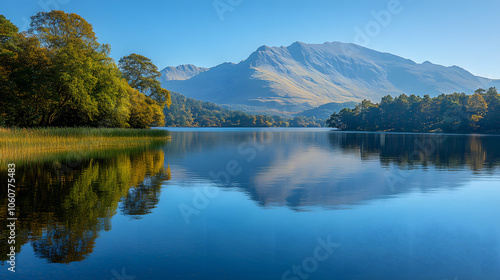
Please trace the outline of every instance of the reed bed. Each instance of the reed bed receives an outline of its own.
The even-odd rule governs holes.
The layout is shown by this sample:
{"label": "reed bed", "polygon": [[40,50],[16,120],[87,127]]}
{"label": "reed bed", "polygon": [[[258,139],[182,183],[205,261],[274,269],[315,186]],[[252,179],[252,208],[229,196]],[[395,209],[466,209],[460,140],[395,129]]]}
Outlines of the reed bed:
{"label": "reed bed", "polygon": [[145,145],[160,141],[165,141],[170,138],[169,131],[148,129],[130,129],[108,128],[41,128],[29,129],[25,128],[21,129],[16,128],[10,129],[4,128],[0,128],[0,164],[11,162],[28,161],[34,158],[39,158],[57,152],[85,152],[112,148],[129,147]]}

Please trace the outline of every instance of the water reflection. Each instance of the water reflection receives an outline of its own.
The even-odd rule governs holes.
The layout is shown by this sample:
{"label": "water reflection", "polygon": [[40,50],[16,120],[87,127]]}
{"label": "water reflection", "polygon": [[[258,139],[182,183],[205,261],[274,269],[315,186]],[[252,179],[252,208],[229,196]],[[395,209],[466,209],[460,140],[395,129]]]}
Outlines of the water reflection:
{"label": "water reflection", "polygon": [[[34,164],[18,165],[16,171],[18,185],[17,200],[17,210],[16,247],[19,252],[21,245],[30,242],[36,256],[45,259],[51,263],[67,263],[84,260],[93,250],[96,239],[101,231],[109,231],[111,227],[111,219],[117,212],[119,202],[123,200],[120,209],[122,214],[137,218],[148,213],[157,205],[162,181],[170,179],[170,169],[164,167],[164,152],[160,149],[138,148],[115,151],[101,152],[97,155],[70,161],[59,160]],[[2,234],[0,242],[0,259],[5,261],[8,251],[7,234],[5,222],[7,215],[7,200],[3,199],[0,205],[0,215]],[[1,172],[0,181],[7,181],[6,172]],[[6,198],[6,188],[1,188],[1,197]]]}
{"label": "water reflection", "polygon": [[[184,180],[203,179],[213,182],[224,188],[238,188],[245,192],[261,206],[287,206],[298,211],[307,210],[314,206],[330,208],[344,208],[349,205],[364,203],[374,199],[394,196],[417,190],[426,192],[440,189],[455,188],[481,175],[494,174],[500,162],[499,136],[424,134],[355,133],[318,130],[264,130],[214,131],[191,131],[173,132],[173,142],[165,148],[174,171],[179,171],[176,176]],[[242,171],[228,176],[227,167],[228,162],[236,163]],[[221,174],[226,173],[215,178],[208,174]]]}
{"label": "water reflection", "polygon": [[[336,233],[339,239],[344,235],[343,246],[352,248],[344,256],[346,263],[356,264],[368,247],[379,258],[375,244],[391,244],[406,233],[390,223],[379,227],[376,222],[385,221],[387,213],[397,216],[397,211],[390,211],[373,219],[361,212],[357,223],[350,223],[352,217],[342,218],[348,211],[329,211],[333,209],[354,208],[358,205],[408,196],[414,191],[425,192],[454,190],[481,177],[497,181],[500,156],[499,136],[350,133],[321,130],[216,130],[173,131],[171,142],[159,147],[109,151],[105,153],[86,155],[78,159],[54,158],[48,161],[19,165],[16,172],[19,189],[17,194],[18,214],[16,248],[31,245],[36,256],[50,263],[69,263],[82,261],[82,268],[93,251],[100,233],[111,230],[111,218],[118,213],[129,217],[121,225],[127,230],[141,231],[141,243],[121,255],[138,255],[143,262],[136,271],[138,278],[146,265],[152,269],[145,279],[158,279],[167,269],[178,273],[180,280],[198,266],[198,279],[209,279],[205,275],[224,276],[219,278],[237,279],[247,270],[281,277],[281,273],[310,254],[310,248],[301,242],[305,238],[313,243],[320,236]],[[179,212],[178,205],[192,203],[194,194],[192,190],[214,185],[232,192],[220,192],[188,227]],[[0,243],[0,260],[5,260],[8,252],[6,225],[6,199],[0,205],[2,239]],[[167,222],[144,218],[159,205],[162,192],[170,201],[163,201],[161,216]],[[401,252],[408,242],[387,249],[389,253],[404,256],[393,262],[405,264],[406,252]],[[129,261],[112,252],[100,252],[101,256],[115,257],[125,263]],[[229,272],[213,271],[218,266],[229,264],[233,268]],[[114,232],[111,236],[127,243],[132,239]],[[99,267],[100,271],[111,271],[107,261]],[[376,230],[365,232],[364,226],[371,223]],[[164,180],[169,180],[170,188],[161,188]],[[449,215],[437,224],[444,228]],[[228,178],[212,176],[226,171]],[[340,262],[331,264],[340,271],[343,267]],[[388,185],[388,178],[397,178],[394,185]],[[6,181],[5,172],[1,171],[0,181]],[[238,167],[228,171],[228,162]],[[6,188],[1,188],[1,196],[6,198]],[[412,218],[413,209],[403,209]],[[422,233],[428,229],[422,218]],[[363,263],[368,266],[374,261],[368,258]],[[416,205],[424,212],[427,205]],[[140,221],[145,229],[135,228]],[[112,249],[124,251],[118,244]],[[450,251],[444,257],[458,255]],[[458,236],[454,236],[458,243],[464,241]],[[438,243],[447,238],[435,237]],[[341,224],[346,228],[341,231],[337,224]],[[293,262],[286,261],[289,256],[294,258]],[[428,256],[422,253],[422,261]],[[437,202],[434,209],[442,206]]]}
{"label": "water reflection", "polygon": [[337,132],[329,134],[330,142],[333,148],[339,147],[344,151],[359,155],[363,159],[380,158],[381,164],[385,166],[394,163],[401,167],[409,166],[412,167],[427,167],[431,166],[450,170],[458,168],[468,168],[475,171],[492,169],[500,163],[500,146],[498,145],[500,137],[496,136],[429,134],[403,134],[367,133],[347,133]]}

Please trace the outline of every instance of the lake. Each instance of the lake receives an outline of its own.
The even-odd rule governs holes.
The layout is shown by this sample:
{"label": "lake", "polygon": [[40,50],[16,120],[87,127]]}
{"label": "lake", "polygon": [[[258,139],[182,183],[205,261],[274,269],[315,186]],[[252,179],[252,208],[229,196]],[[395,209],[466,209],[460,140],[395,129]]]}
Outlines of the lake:
{"label": "lake", "polygon": [[[2,187],[1,220],[2,226],[1,263],[1,279],[306,279],[500,279],[500,136],[427,134],[337,132],[330,129],[223,129],[171,128],[172,139],[164,144],[69,156],[58,156],[42,161],[19,163],[16,168],[18,218],[16,244],[22,246],[16,256],[16,273],[7,272],[7,263],[6,190]],[[6,171],[1,173],[0,181],[7,181]]]}

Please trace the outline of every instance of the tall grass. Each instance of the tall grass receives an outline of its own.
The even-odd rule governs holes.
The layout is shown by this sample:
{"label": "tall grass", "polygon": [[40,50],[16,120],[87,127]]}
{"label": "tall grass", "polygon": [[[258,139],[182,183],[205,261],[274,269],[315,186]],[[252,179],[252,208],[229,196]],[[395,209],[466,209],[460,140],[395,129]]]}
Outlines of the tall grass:
{"label": "tall grass", "polygon": [[48,128],[22,129],[16,128],[10,129],[4,128],[0,128],[0,163],[23,161],[43,156],[51,153],[58,152],[85,151],[111,148],[128,147],[150,144],[154,142],[165,141],[170,138],[168,131],[147,129],[94,128]]}

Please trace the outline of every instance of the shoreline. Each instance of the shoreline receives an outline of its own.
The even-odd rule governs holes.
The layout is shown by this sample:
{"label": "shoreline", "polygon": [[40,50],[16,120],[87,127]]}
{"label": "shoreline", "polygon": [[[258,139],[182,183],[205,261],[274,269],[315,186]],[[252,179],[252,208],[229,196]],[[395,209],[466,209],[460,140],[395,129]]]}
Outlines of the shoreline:
{"label": "shoreline", "polygon": [[35,160],[54,153],[80,152],[84,152],[110,149],[115,148],[126,148],[144,146],[161,142],[165,142],[171,139],[170,132],[166,130],[148,129],[99,128],[0,128],[0,162],[23,161]]}

